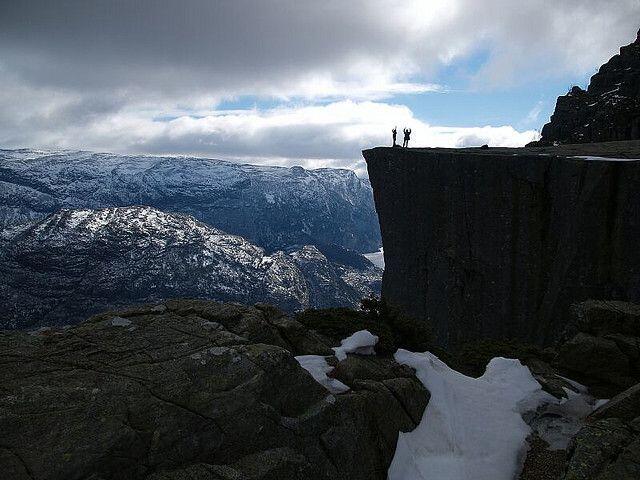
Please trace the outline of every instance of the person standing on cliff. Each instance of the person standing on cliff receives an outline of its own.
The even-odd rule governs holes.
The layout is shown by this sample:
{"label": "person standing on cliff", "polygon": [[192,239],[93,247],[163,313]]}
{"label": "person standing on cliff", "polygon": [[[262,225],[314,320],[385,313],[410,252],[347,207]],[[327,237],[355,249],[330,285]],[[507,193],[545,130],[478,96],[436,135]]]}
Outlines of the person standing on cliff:
{"label": "person standing on cliff", "polygon": [[392,129],[393,147],[396,147],[397,145],[396,141],[397,137],[397,127],[395,127]]}
{"label": "person standing on cliff", "polygon": [[410,138],[411,133],[411,129],[404,128],[403,133],[404,131],[404,136],[403,147],[407,149],[408,145]]}

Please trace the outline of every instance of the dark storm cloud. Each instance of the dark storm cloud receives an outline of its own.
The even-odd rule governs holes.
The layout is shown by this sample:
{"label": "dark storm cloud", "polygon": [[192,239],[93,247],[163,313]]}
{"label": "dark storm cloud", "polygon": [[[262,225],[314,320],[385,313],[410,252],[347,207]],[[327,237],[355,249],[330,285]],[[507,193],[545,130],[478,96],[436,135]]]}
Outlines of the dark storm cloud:
{"label": "dark storm cloud", "polygon": [[204,0],[168,1],[147,0],[73,1],[21,0],[3,5],[0,17],[0,50],[2,57],[30,83],[74,88],[161,87],[170,91],[183,88],[214,89],[233,93],[245,89],[247,93],[265,83],[286,81],[292,76],[298,77],[315,70],[342,68],[348,69],[350,60],[355,62],[370,49],[383,59],[393,48],[395,32],[382,29],[374,17],[364,19],[357,14],[367,12],[366,2],[323,1],[319,2],[291,1],[208,1]]}
{"label": "dark storm cloud", "polygon": [[638,20],[629,13],[640,12],[638,0],[564,0],[560,2],[537,0],[518,2],[503,0],[452,0],[448,1],[342,0],[107,0],[21,0],[4,2],[0,10],[0,54],[3,62],[31,84],[83,89],[133,88],[139,96],[147,90],[160,89],[165,95],[182,95],[191,91],[233,95],[240,93],[286,94],[307,76],[326,74],[336,80],[362,80],[368,75],[381,74],[391,80],[432,69],[436,64],[466,54],[476,44],[493,50],[486,76],[498,80],[535,59],[538,73],[549,69],[582,67],[596,56],[601,56],[633,31]]}
{"label": "dark storm cloud", "polygon": [[[481,0],[38,0],[18,0],[0,2],[0,146],[17,146],[84,148],[123,152],[188,153],[246,158],[272,158],[286,163],[315,162],[353,166],[362,145],[387,141],[389,122],[416,125],[416,144],[449,145],[484,143],[514,145],[529,141],[531,132],[518,132],[511,128],[444,129],[420,122],[407,107],[384,102],[398,93],[417,93],[435,88],[430,82],[439,67],[463,61],[478,50],[488,52],[488,60],[469,82],[473,89],[493,88],[560,75],[583,75],[607,59],[622,44],[634,38],[640,11],[640,0]],[[219,101],[246,95],[280,106],[232,113],[216,111]]]}

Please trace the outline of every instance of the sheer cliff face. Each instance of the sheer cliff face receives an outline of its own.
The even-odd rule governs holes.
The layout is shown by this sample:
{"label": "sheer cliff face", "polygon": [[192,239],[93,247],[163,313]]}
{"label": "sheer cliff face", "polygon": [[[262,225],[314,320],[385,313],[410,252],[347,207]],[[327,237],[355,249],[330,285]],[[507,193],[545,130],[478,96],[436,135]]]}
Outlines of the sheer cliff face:
{"label": "sheer cliff face", "polygon": [[570,304],[586,298],[613,298],[640,301],[640,190],[640,161],[599,161],[537,153],[533,150],[456,150],[377,148],[364,151],[381,226],[386,267],[383,280],[383,296],[412,315],[427,319],[433,324],[440,344],[445,345],[482,338],[512,338],[545,343],[551,341],[564,324]]}

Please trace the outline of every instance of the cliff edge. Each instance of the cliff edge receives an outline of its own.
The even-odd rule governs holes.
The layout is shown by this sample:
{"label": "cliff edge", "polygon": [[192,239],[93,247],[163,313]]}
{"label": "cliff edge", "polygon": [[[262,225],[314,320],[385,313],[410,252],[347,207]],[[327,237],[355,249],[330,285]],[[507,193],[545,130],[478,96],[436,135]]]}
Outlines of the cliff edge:
{"label": "cliff edge", "polygon": [[640,301],[640,251],[637,247],[640,230],[640,160],[625,160],[640,157],[640,144],[636,142],[618,143],[513,149],[408,149],[380,147],[364,151],[382,232],[386,270],[383,279],[383,297],[409,314],[432,322],[439,344],[448,345],[481,338],[508,338],[545,344],[557,337],[569,315],[569,308],[573,303],[589,298]]}

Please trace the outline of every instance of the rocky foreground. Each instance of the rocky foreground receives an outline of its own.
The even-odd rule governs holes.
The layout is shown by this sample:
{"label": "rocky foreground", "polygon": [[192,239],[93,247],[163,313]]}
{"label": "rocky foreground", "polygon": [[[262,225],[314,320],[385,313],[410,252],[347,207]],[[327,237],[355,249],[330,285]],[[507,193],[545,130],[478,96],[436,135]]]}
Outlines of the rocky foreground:
{"label": "rocky foreground", "polygon": [[194,301],[170,301],[163,304],[99,315],[80,325],[66,329],[42,330],[36,333],[0,332],[0,471],[4,479],[145,479],[149,480],[188,479],[384,479],[394,454],[398,432],[415,429],[430,396],[409,368],[398,366],[391,358],[349,355],[346,360],[328,359],[337,365],[332,375],[351,388],[348,392],[332,396],[301,367],[293,356],[307,354],[331,355],[335,340],[321,336],[271,307],[255,307]]}
{"label": "rocky foreground", "polygon": [[[333,479],[385,479],[396,450],[398,433],[412,431],[421,423],[431,395],[410,369],[393,361],[388,333],[382,328],[378,356],[350,354],[339,361],[331,347],[340,343],[325,325],[290,318],[273,307],[179,300],[98,315],[70,328],[46,328],[33,332],[0,331],[0,470],[4,478],[19,480],[124,479],[166,480]],[[590,415],[580,430],[583,412],[591,411],[580,388],[558,376],[554,368],[571,356],[569,346],[548,363],[529,359],[525,361],[545,391],[559,399],[523,417],[533,430],[521,480],[638,479],[640,474],[640,383],[623,392],[620,383],[612,387],[622,392]],[[593,345],[580,340],[591,334],[625,339],[627,361],[634,365],[625,378],[640,381],[636,368],[640,354],[640,316],[635,315],[637,306],[596,302],[576,307],[576,328],[565,345]],[[330,377],[349,387],[345,393],[331,394],[304,369],[294,357],[302,355],[323,355],[331,367]],[[607,367],[617,368],[599,350],[584,351],[583,380],[597,382]],[[567,446],[549,445],[576,433]],[[592,330],[595,320],[603,327],[598,334]],[[594,373],[595,358],[600,358],[600,370]]]}

